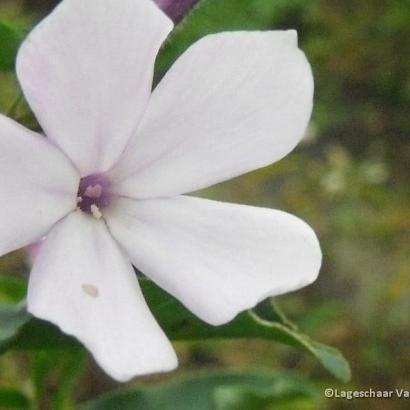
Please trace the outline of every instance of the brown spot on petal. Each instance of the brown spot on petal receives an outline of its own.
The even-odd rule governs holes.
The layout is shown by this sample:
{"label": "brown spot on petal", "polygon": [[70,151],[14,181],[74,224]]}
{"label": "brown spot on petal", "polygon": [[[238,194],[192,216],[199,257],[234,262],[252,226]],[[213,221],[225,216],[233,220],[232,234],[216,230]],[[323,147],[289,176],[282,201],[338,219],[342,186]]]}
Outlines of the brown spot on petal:
{"label": "brown spot on petal", "polygon": [[93,298],[97,298],[99,294],[98,288],[96,286],[88,284],[83,284],[82,286],[82,290],[89,296]]}

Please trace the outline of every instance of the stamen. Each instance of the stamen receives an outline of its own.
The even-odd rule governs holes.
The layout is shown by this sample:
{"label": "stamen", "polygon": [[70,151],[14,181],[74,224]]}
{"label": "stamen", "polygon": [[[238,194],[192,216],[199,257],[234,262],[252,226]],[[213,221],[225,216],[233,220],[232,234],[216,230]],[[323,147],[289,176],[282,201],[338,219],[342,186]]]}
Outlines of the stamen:
{"label": "stamen", "polygon": [[113,198],[113,195],[111,191],[111,180],[104,174],[94,174],[81,178],[77,195],[77,205],[80,210],[92,216],[97,219],[101,219],[103,215],[103,211],[106,207],[110,206]]}
{"label": "stamen", "polygon": [[93,204],[92,204],[90,208],[92,214],[94,218],[99,219],[101,219],[102,215],[101,211],[100,210],[97,205]]}

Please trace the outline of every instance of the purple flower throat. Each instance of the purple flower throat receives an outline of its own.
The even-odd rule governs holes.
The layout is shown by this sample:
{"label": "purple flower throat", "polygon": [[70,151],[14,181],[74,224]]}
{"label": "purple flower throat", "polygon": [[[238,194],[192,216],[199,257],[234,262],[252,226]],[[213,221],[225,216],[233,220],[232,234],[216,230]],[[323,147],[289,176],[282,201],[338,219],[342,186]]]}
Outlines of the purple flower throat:
{"label": "purple flower throat", "polygon": [[78,208],[88,214],[92,215],[98,219],[102,217],[101,211],[106,208],[111,204],[113,197],[111,190],[111,181],[105,174],[94,174],[81,178],[77,195]]}

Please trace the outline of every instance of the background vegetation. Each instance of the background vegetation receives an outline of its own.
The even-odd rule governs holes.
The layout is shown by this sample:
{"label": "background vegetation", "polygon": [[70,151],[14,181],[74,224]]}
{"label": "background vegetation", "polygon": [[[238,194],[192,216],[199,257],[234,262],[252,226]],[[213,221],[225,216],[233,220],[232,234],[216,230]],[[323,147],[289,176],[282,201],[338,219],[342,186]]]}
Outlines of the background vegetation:
{"label": "background vegetation", "polygon": [[[408,400],[384,400],[354,401],[325,399],[322,392],[326,386],[348,389],[377,389],[410,388],[410,256],[408,251],[410,226],[409,190],[410,70],[410,2],[406,0],[204,0],[176,31],[161,52],[157,62],[157,80],[188,46],[207,33],[230,30],[259,30],[293,28],[298,29],[300,44],[312,64],[316,83],[315,111],[306,138],[293,154],[274,165],[199,193],[207,197],[286,210],[305,219],[317,232],[324,250],[324,265],[318,281],[307,289],[278,299],[281,309],[305,332],[315,339],[339,348],[351,364],[353,377],[346,385],[327,373],[307,354],[268,340],[213,340],[176,343],[182,365],[178,372],[166,376],[138,379],[131,384],[139,389],[133,393],[134,407],[127,407],[130,399],[103,404],[108,409],[217,409],[221,410],[294,409],[408,409]],[[25,353],[11,351],[0,357],[0,408],[29,408],[25,398],[32,398],[39,408],[67,409],[111,391],[117,386],[99,371],[80,349],[33,350]],[[18,103],[19,89],[13,72],[9,70],[13,63],[13,51],[25,34],[55,3],[51,0],[0,0],[0,112],[10,114],[32,128],[37,127],[24,101]],[[22,291],[19,282],[11,280],[10,276],[25,278],[28,270],[24,253],[17,252],[0,259],[0,274],[5,277],[0,288],[0,301],[18,300]],[[192,372],[205,369],[205,373],[191,377]],[[186,380],[175,386],[180,375],[185,375]]]}

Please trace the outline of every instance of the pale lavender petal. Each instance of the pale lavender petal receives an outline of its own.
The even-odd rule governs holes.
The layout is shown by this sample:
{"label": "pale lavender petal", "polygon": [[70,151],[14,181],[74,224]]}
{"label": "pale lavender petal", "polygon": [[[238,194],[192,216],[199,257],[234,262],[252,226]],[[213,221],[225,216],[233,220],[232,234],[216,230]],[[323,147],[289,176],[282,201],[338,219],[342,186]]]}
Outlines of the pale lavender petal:
{"label": "pale lavender petal", "polygon": [[26,129],[5,116],[0,115],[0,256],[14,250],[25,246],[39,239],[60,219],[76,207],[76,196],[79,180],[79,176],[71,162],[54,146],[44,137]]}
{"label": "pale lavender petal", "polygon": [[113,235],[126,250],[135,266],[168,292],[173,295],[201,319],[214,325],[226,323],[241,311],[252,307],[266,297],[278,295],[298,289],[312,283],[317,277],[321,263],[321,253],[318,241],[312,229],[304,222],[292,215],[276,210],[224,203],[189,197],[177,197],[166,199],[139,200],[120,199],[114,209],[106,215],[108,225]]}
{"label": "pale lavender petal", "polygon": [[28,310],[35,316],[52,322],[60,327],[65,333],[75,336],[90,350],[96,360],[106,372],[119,381],[125,381],[135,376],[172,370],[177,366],[177,359],[171,344],[154,319],[147,306],[131,265],[109,233],[103,221],[99,221],[77,210],[57,224],[48,235],[37,256],[30,277],[28,295]]}
{"label": "pale lavender petal", "polygon": [[303,53],[298,49],[296,31],[268,31],[264,32],[238,32],[224,33],[207,36],[189,48],[178,60],[155,89],[138,131],[128,146],[120,162],[111,172],[118,193],[135,198],[151,198],[175,195],[194,191],[270,164],[284,157],[296,146],[303,136],[311,115],[313,99],[313,80],[310,66]]}
{"label": "pale lavender petal", "polygon": [[27,100],[48,137],[63,149],[77,166],[83,176],[107,170],[114,164],[137,126],[146,107],[151,91],[154,63],[159,48],[173,26],[171,20],[150,0],[65,0],[32,31],[20,49],[17,59],[17,74]]}

